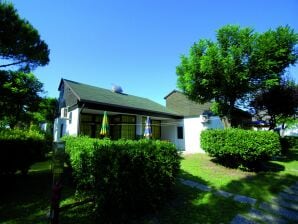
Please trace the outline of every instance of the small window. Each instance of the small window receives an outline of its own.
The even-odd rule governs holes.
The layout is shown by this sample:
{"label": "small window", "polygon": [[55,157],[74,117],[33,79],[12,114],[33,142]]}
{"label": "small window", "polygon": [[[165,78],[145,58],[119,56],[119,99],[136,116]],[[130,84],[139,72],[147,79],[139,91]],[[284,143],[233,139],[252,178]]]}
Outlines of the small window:
{"label": "small window", "polygon": [[177,138],[179,139],[183,139],[183,128],[184,127],[180,126],[178,127],[177,128]]}
{"label": "small window", "polygon": [[61,124],[60,129],[60,138],[63,137],[63,124]]}
{"label": "small window", "polygon": [[63,115],[65,119],[67,116],[67,112],[68,112],[67,108],[64,108],[63,112],[64,114]]}
{"label": "small window", "polygon": [[70,112],[69,115],[69,124],[73,123],[72,122],[72,112]]}

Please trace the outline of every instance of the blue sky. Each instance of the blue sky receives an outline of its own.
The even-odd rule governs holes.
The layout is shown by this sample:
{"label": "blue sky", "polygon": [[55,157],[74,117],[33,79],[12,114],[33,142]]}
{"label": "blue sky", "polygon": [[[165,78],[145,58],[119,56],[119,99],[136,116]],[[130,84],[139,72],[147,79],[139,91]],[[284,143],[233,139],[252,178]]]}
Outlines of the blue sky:
{"label": "blue sky", "polygon": [[[181,54],[187,54],[192,44],[202,38],[215,39],[215,31],[226,24],[235,24],[244,27],[253,27],[258,33],[282,25],[288,25],[298,33],[298,0],[292,0],[208,0],[117,0],[54,0],[48,1],[32,0],[28,1],[20,0],[11,0],[22,18],[27,19],[39,32],[42,38],[48,45],[51,51],[49,65],[37,68],[34,73],[43,84],[49,97],[58,97],[58,86],[61,78],[68,79],[109,89],[115,84],[120,85],[126,93],[149,98],[164,105],[164,96],[176,88],[176,67],[179,63]],[[298,67],[288,70],[298,82]]]}

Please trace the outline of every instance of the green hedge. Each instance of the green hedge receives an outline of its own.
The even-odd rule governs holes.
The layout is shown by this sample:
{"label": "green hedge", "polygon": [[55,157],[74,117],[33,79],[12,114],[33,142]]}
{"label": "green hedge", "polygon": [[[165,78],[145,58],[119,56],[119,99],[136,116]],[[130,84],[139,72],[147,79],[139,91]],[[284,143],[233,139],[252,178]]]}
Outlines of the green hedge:
{"label": "green hedge", "polygon": [[74,180],[77,185],[77,189],[95,199],[95,205],[98,217],[106,222],[124,222],[133,216],[143,214],[147,211],[157,209],[170,195],[180,168],[180,156],[174,145],[168,142],[141,140],[137,141],[125,140],[112,141],[107,139],[101,140],[84,137],[66,137],[66,151],[69,155],[70,163],[72,167]]}
{"label": "green hedge", "polygon": [[46,147],[44,135],[43,135],[36,131],[28,131],[16,129],[6,129],[0,131],[0,175],[7,174],[15,174],[18,170],[25,174],[27,173],[31,165],[36,162],[40,160],[44,157]]}
{"label": "green hedge", "polygon": [[216,158],[220,161],[231,166],[241,166],[249,168],[258,168],[263,161],[267,161],[273,157],[279,155],[281,151],[281,147],[278,134],[268,131],[257,131],[237,129],[226,129],[222,130],[218,129],[214,129],[212,130],[206,130],[201,133],[201,148],[205,151],[211,156]]}
{"label": "green hedge", "polygon": [[297,149],[298,147],[298,137],[294,136],[284,136],[286,137],[281,137],[280,140],[283,152],[283,153],[287,153],[290,149],[295,148]]}

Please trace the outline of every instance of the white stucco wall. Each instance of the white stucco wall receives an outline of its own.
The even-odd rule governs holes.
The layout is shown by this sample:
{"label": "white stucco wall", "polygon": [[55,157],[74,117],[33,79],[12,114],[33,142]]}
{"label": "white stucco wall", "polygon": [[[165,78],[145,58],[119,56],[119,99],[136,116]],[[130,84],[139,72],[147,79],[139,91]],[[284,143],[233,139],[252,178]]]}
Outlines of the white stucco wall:
{"label": "white stucco wall", "polygon": [[184,121],[185,144],[185,153],[204,153],[200,146],[200,135],[203,130],[208,129],[213,129],[218,128],[223,129],[224,127],[219,117],[215,116],[211,116],[208,122],[204,123],[203,123],[201,118],[199,117],[189,118],[185,118]]}
{"label": "white stucco wall", "polygon": [[[185,136],[183,120],[166,120],[161,122],[161,139],[170,141],[175,144],[178,149],[184,151],[185,149],[185,140],[184,142]],[[180,127],[178,126],[183,127],[183,139],[178,139],[177,136],[177,127]]]}
{"label": "white stucco wall", "polygon": [[[66,131],[66,121],[65,119],[57,118],[56,118],[54,122],[53,131],[53,139],[54,141],[58,141],[60,140],[61,132],[62,131],[62,137],[65,133]],[[62,126],[62,129],[61,128]]]}
{"label": "white stucco wall", "polygon": [[[63,118],[60,117],[55,119],[54,124],[53,131],[54,141],[58,141],[60,140],[60,136],[68,135],[77,136],[78,134],[79,110],[79,108],[76,109],[67,113],[67,119]],[[62,130],[62,135],[61,133]],[[71,116],[70,114],[71,112]]]}
{"label": "white stucco wall", "polygon": [[[203,130],[208,129],[213,129],[218,128],[223,129],[224,127],[219,117],[215,116],[210,117],[208,122],[203,123],[201,118],[199,117],[185,118],[181,120],[166,120],[162,121],[161,126],[161,139],[170,141],[175,144],[177,148],[181,150],[185,153],[204,153],[200,146],[200,135]],[[177,130],[178,126],[183,127],[183,139],[177,139]]]}
{"label": "white stucco wall", "polygon": [[142,125],[142,115],[136,115],[136,134],[138,138],[138,136],[142,137],[144,133],[143,134]]}
{"label": "white stucco wall", "polygon": [[[67,116],[66,125],[65,135],[77,136],[78,134],[78,130],[79,114],[79,108],[77,108],[73,110],[69,112],[68,112]],[[69,115],[72,114],[71,116]]]}
{"label": "white stucco wall", "polygon": [[294,126],[281,130],[280,133],[282,136],[296,136],[297,138],[298,134],[298,125],[294,125]]}

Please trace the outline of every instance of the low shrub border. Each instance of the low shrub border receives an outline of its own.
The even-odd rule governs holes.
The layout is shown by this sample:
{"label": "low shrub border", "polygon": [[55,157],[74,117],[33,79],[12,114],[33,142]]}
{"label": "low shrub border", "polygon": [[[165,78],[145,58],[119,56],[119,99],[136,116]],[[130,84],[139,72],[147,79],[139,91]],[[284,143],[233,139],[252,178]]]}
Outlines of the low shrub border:
{"label": "low shrub border", "polygon": [[0,154],[1,152],[0,161],[0,175],[15,174],[18,170],[22,172],[22,174],[26,174],[31,166],[36,162],[40,161],[44,156],[46,148],[45,136],[36,131],[31,131],[15,129],[6,129],[0,131]]}
{"label": "low shrub border", "polygon": [[66,137],[66,151],[69,156],[69,161],[72,168],[73,176],[78,190],[82,193],[94,198],[97,217],[106,222],[124,222],[135,216],[157,209],[171,194],[174,185],[180,168],[180,156],[174,145],[168,142],[158,141],[138,140],[140,141],[124,140],[112,141],[108,139],[101,140],[84,137]]}
{"label": "low shrub border", "polygon": [[294,148],[298,148],[298,137],[296,136],[284,136],[286,137],[281,137],[280,140],[283,154],[286,154],[290,149]]}
{"label": "low shrub border", "polygon": [[258,169],[263,161],[267,161],[273,157],[279,155],[281,152],[281,147],[278,134],[268,131],[257,131],[237,129],[231,129],[233,128],[221,130],[219,129],[210,130],[206,130],[201,133],[201,145],[202,149],[208,153],[211,157],[215,157],[221,162],[227,165],[234,167],[240,166],[252,169]]}

